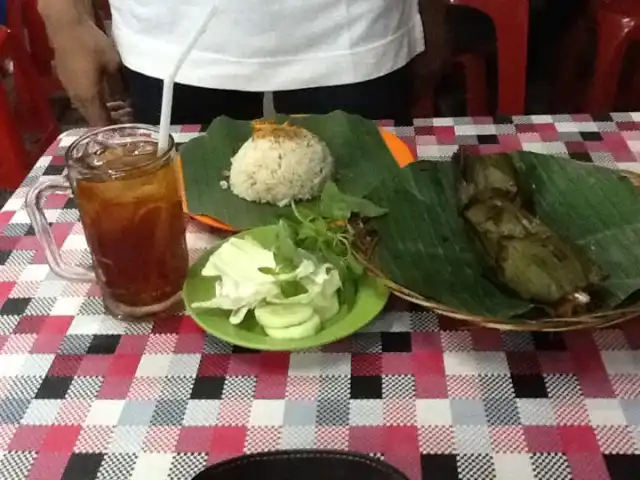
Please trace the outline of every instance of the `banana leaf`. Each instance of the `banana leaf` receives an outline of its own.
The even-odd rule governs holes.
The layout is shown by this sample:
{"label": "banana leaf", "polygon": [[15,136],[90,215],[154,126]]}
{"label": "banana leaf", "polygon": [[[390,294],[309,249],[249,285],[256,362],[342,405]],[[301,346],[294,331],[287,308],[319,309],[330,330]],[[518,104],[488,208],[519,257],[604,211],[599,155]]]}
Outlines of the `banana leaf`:
{"label": "banana leaf", "polygon": [[[188,210],[192,213],[202,214],[218,219],[240,230],[273,224],[289,210],[275,206],[249,202],[236,196],[228,189],[220,188],[220,182],[226,179],[225,174],[230,168],[230,160],[251,135],[251,122],[239,121],[222,116],[212,123],[206,134],[191,140],[180,149]],[[289,121],[302,126],[317,135],[326,142],[335,160],[335,182],[342,193],[357,197],[365,197],[379,181],[399,171],[397,164],[387,148],[374,122],[342,112],[334,112],[327,115],[315,115],[300,117],[278,117],[279,122]]]}
{"label": "banana leaf", "polygon": [[[377,267],[394,282],[425,297],[472,314],[508,319],[526,316],[537,306],[519,298],[510,291],[504,289],[487,274],[487,267],[458,212],[459,204],[456,194],[456,176],[451,162],[420,162],[403,169],[400,182],[397,178],[374,188],[369,197],[375,203],[389,209],[389,214],[371,221],[379,239],[373,259]],[[553,231],[582,247],[609,277],[599,285],[599,308],[604,309],[616,307],[640,289],[640,195],[633,185],[619,172],[566,159],[528,152],[517,152],[510,155],[531,187],[536,214]]]}

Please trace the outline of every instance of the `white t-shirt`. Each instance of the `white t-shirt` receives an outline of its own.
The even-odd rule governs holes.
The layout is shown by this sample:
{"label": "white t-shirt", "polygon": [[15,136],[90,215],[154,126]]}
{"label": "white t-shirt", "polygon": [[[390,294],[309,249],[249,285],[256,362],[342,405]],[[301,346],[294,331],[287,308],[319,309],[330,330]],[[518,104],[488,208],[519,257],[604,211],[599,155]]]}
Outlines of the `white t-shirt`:
{"label": "white t-shirt", "polygon": [[218,12],[183,67],[177,79],[179,83],[205,87],[249,91],[275,91],[355,83],[378,77],[400,68],[424,49],[424,39],[417,0],[125,0],[111,0],[113,33],[124,64],[131,69],[156,78],[164,78],[183,47],[208,11],[212,1],[219,3]]}

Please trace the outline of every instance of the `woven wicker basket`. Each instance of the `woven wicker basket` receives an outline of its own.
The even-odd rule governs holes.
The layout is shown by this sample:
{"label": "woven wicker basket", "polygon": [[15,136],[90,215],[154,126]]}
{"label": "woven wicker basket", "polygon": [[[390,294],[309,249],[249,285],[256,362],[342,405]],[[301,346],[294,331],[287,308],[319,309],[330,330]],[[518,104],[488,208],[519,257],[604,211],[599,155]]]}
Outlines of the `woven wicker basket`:
{"label": "woven wicker basket", "polygon": [[[530,320],[511,321],[471,314],[453,309],[448,306],[424,297],[406,289],[390,280],[372,264],[371,259],[373,251],[361,247],[355,254],[370,274],[380,280],[394,295],[453,319],[465,321],[478,326],[502,330],[515,331],[565,331],[608,327],[631,319],[640,315],[640,304],[635,305],[627,308],[607,311],[595,312],[585,315],[567,318],[545,318]],[[634,172],[624,171],[624,173],[636,187],[640,189],[640,174]]]}

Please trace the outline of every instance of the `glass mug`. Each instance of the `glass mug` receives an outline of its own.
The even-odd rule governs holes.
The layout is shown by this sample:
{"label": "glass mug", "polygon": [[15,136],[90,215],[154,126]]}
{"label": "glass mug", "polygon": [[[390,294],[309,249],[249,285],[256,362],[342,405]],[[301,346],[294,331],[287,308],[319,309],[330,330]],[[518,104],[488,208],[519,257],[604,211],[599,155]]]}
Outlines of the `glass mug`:
{"label": "glass mug", "polygon": [[[179,301],[188,266],[188,255],[185,237],[186,225],[174,162],[176,156],[175,141],[170,137],[168,149],[159,155],[157,149],[158,129],[143,125],[118,125],[95,130],[74,141],[66,151],[67,178],[63,177],[42,180],[31,189],[26,198],[26,209],[52,271],[64,279],[76,281],[97,282],[102,289],[105,307],[116,316],[138,318],[160,313]],[[43,200],[50,192],[73,192],[77,203],[83,228],[92,256],[93,268],[70,265],[63,262],[42,207]]]}

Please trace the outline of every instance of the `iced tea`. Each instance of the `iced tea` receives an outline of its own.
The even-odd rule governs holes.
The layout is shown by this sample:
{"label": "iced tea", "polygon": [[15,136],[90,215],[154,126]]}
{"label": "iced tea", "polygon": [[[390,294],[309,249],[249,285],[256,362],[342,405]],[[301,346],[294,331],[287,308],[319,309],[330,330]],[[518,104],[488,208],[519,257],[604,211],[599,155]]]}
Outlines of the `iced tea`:
{"label": "iced tea", "polygon": [[103,289],[107,305],[111,302],[126,308],[144,308],[164,303],[179,295],[186,276],[188,265],[188,255],[185,240],[185,223],[179,189],[172,159],[159,159],[153,142],[138,141],[112,149],[107,149],[98,157],[103,165],[104,175],[99,175],[101,168],[96,168],[96,174],[87,176],[79,175],[74,182],[74,191],[87,241],[92,253],[96,276]]}

